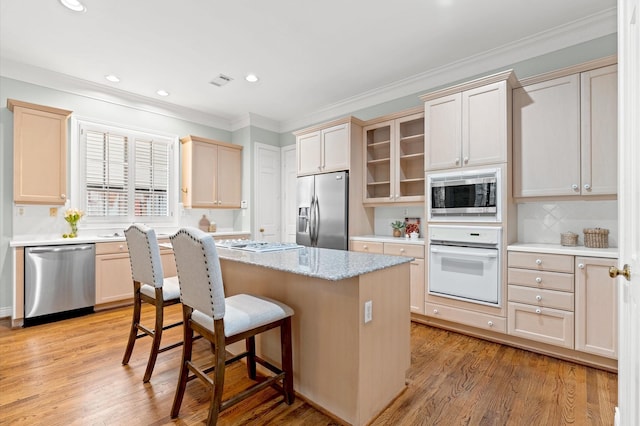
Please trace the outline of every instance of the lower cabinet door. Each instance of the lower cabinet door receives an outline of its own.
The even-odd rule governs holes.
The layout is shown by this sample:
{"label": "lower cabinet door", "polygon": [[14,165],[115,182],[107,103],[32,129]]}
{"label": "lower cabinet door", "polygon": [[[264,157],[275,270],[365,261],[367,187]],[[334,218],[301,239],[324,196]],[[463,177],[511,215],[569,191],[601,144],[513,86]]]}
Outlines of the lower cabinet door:
{"label": "lower cabinet door", "polygon": [[573,349],[574,347],[574,312],[548,308],[517,303],[509,302],[508,307],[508,334],[521,337],[532,340]]}
{"label": "lower cabinet door", "polygon": [[425,311],[426,282],[425,279],[425,263],[424,259],[414,259],[410,265],[410,296],[411,312],[412,312],[424,315]]}
{"label": "lower cabinet door", "polygon": [[133,300],[133,287],[130,262],[128,253],[116,253],[96,256],[96,263],[95,267],[96,277],[96,305],[126,300]]}

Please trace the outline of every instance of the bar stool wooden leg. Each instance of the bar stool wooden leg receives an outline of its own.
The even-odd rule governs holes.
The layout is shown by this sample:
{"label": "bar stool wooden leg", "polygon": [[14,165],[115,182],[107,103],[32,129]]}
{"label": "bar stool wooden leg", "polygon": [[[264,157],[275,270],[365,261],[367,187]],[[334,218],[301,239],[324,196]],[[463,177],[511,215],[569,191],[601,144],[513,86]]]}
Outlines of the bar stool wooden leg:
{"label": "bar stool wooden leg", "polygon": [[134,299],[133,314],[130,332],[129,334],[128,341],[122,363],[124,365],[128,364],[136,341],[137,340],[138,326],[140,322],[141,312],[141,304],[142,304],[140,296],[140,282],[134,282]]}
{"label": "bar stool wooden leg", "polygon": [[[163,312],[164,308],[161,301],[156,300],[155,311],[155,329],[153,332],[153,339],[146,370],[143,378],[143,382],[146,383],[150,380],[156,362],[157,356],[159,352],[161,340],[163,332]],[[160,291],[160,297],[162,297],[161,289]]]}
{"label": "bar stool wooden leg", "polygon": [[285,400],[288,405],[290,405],[294,402],[295,398],[293,380],[292,351],[291,317],[288,317],[283,320],[283,323],[280,328],[281,334],[282,369],[285,373],[285,376],[283,380],[283,384],[285,395]]}

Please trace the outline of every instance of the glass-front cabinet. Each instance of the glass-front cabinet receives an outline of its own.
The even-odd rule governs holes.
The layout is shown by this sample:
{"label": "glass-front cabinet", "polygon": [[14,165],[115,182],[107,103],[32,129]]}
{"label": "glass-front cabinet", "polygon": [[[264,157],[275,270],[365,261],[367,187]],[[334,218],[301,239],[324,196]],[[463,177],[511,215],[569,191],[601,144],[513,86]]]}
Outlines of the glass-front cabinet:
{"label": "glass-front cabinet", "polygon": [[379,119],[363,128],[365,149],[365,181],[364,202],[373,204],[406,202],[411,203],[424,202],[424,115],[421,111],[413,114],[387,116]]}

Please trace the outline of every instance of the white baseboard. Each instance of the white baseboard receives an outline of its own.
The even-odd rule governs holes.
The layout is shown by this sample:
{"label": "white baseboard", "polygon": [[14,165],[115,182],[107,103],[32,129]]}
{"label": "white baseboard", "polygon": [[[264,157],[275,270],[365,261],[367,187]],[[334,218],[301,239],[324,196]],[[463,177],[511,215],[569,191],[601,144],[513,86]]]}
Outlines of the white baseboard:
{"label": "white baseboard", "polygon": [[5,318],[9,317],[9,319],[12,315],[12,308],[10,307],[0,307],[0,318]]}

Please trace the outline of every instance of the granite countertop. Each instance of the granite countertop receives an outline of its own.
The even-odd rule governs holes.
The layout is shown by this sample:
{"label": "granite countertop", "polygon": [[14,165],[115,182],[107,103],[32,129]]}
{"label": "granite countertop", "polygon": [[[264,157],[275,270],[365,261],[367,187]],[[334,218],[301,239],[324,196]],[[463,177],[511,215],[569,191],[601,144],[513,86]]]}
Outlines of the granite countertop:
{"label": "granite countertop", "polygon": [[618,248],[589,248],[582,246],[563,246],[559,244],[531,243],[515,243],[508,245],[507,251],[532,252],[554,254],[562,254],[580,256],[585,256],[609,258],[618,258]]}
{"label": "granite countertop", "polygon": [[364,253],[339,250],[306,247],[281,251],[256,253],[246,251],[229,249],[218,247],[218,254],[221,259],[254,265],[295,274],[335,281],[346,279],[405,263],[411,262],[414,258],[406,257]]}
{"label": "granite countertop", "polygon": [[[83,244],[90,243],[99,243],[125,241],[124,233],[121,231],[116,234],[112,232],[85,234],[81,232],[79,236],[75,238],[63,238],[59,235],[39,236],[30,236],[15,238],[10,241],[10,247],[40,246],[53,245]],[[221,231],[210,233],[215,237],[225,237],[242,235],[245,236],[250,236],[251,232],[239,231]],[[156,231],[157,238],[168,238],[173,232]]]}
{"label": "granite countertop", "polygon": [[365,241],[374,242],[411,244],[424,245],[426,240],[423,238],[412,239],[404,237],[383,236],[379,235],[364,235],[362,236],[356,236],[350,237],[350,241]]}

